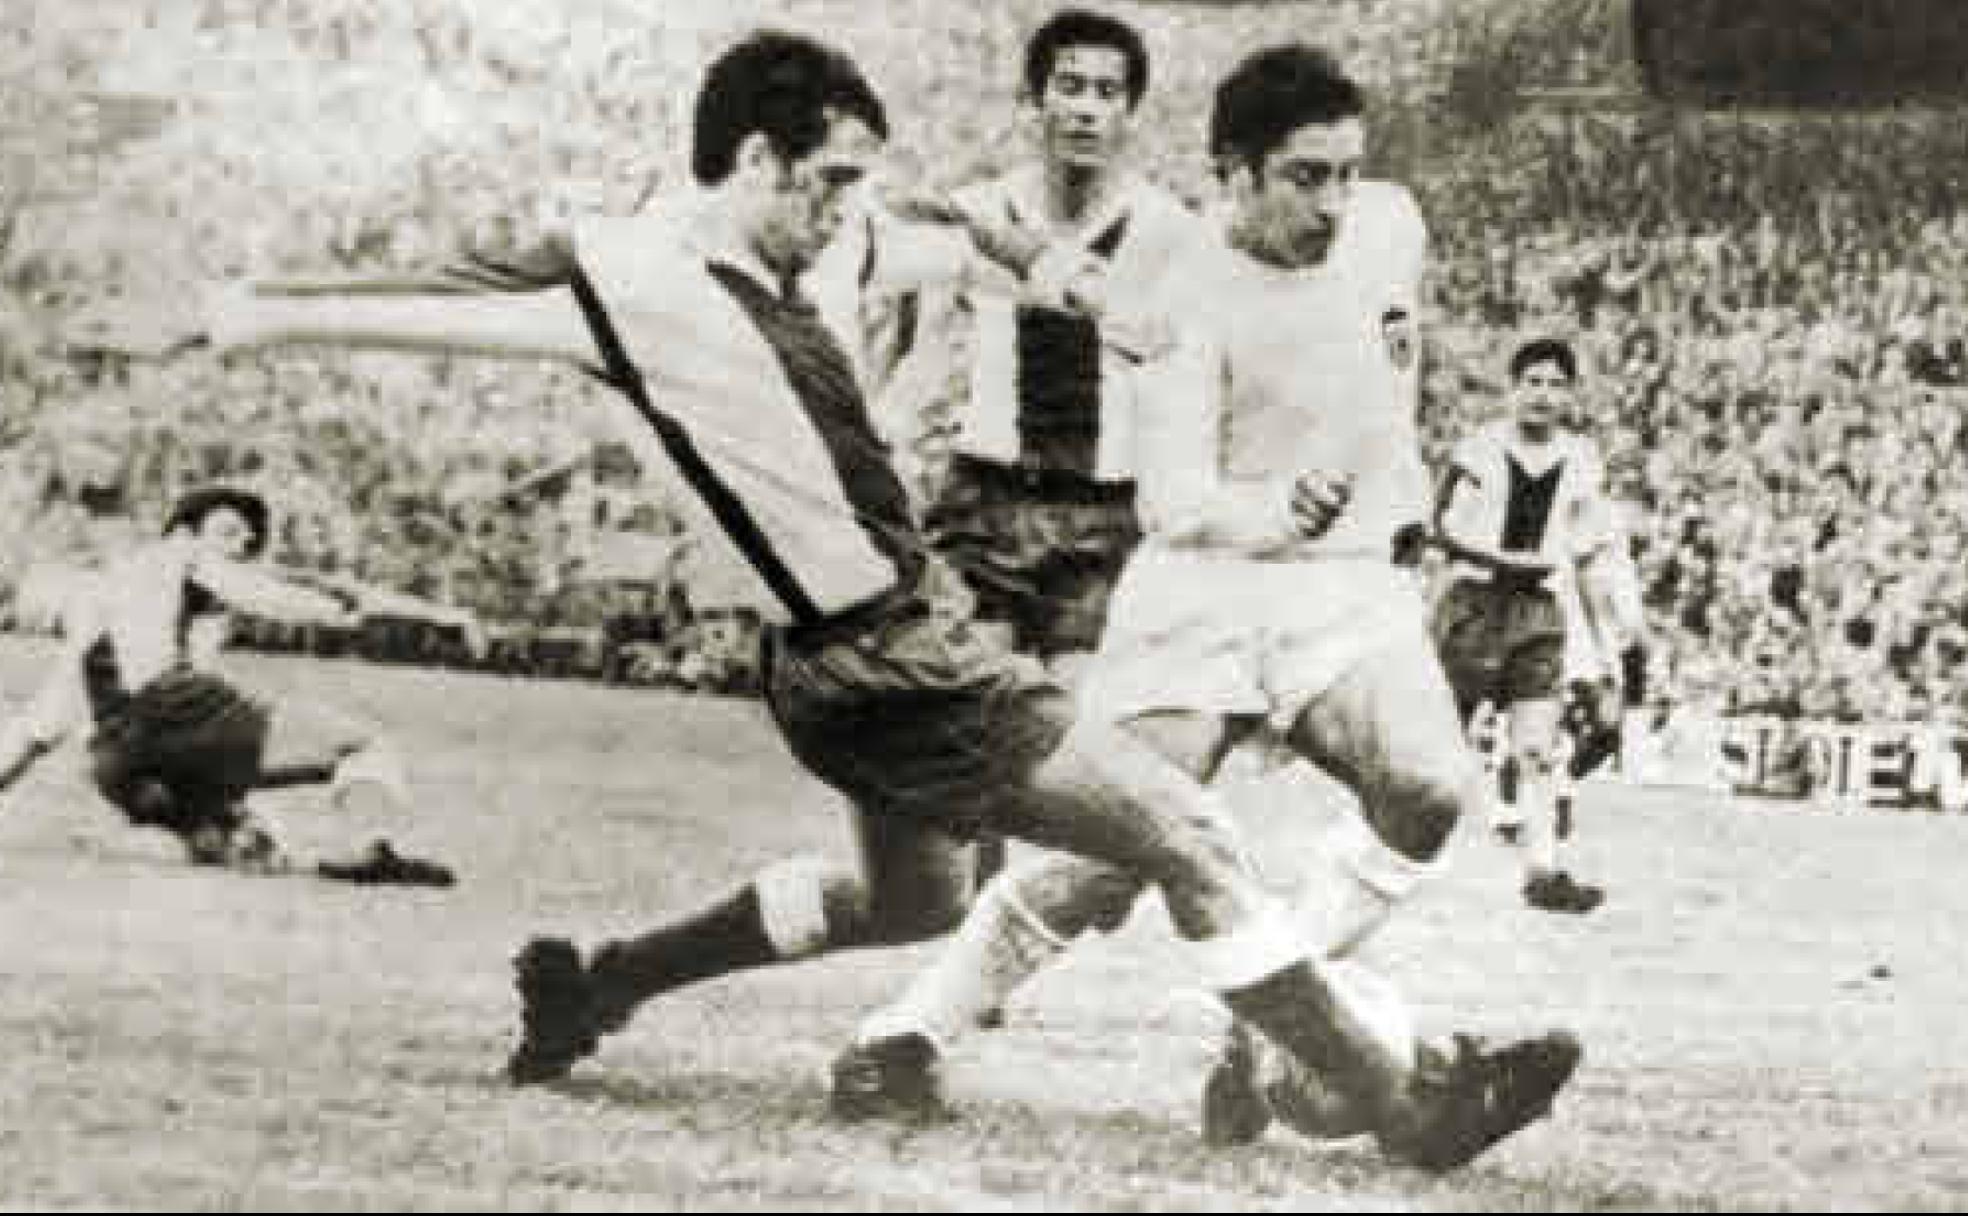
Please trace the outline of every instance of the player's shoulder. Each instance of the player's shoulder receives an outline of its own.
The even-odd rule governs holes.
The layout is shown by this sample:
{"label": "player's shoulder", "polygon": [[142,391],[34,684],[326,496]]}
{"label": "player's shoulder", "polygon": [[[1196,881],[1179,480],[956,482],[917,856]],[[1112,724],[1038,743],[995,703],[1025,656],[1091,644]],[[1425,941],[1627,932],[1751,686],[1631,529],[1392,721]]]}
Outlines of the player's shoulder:
{"label": "player's shoulder", "polygon": [[85,593],[101,602],[144,599],[166,590],[174,583],[191,575],[195,567],[196,547],[183,535],[148,540],[106,561],[83,587]]}
{"label": "player's shoulder", "polygon": [[1508,454],[1512,433],[1507,420],[1493,420],[1465,433],[1456,441],[1451,450],[1451,461],[1473,473],[1501,464]]}
{"label": "player's shoulder", "polygon": [[1164,306],[1200,321],[1218,312],[1212,306],[1237,298],[1248,289],[1238,268],[1237,255],[1228,245],[1222,230],[1197,216],[1196,227],[1184,230],[1169,246],[1156,291]]}
{"label": "player's shoulder", "polygon": [[1356,182],[1354,198],[1355,206],[1365,212],[1381,216],[1391,222],[1422,224],[1423,218],[1419,204],[1410,188],[1402,183],[1387,179],[1367,178]]}
{"label": "player's shoulder", "polygon": [[583,260],[628,256],[639,251],[645,256],[672,257],[680,254],[686,243],[685,236],[696,209],[688,199],[667,200],[647,211],[627,216],[594,214],[572,218],[557,237],[565,239]]}
{"label": "player's shoulder", "polygon": [[1129,213],[1140,221],[1160,231],[1191,240],[1201,238],[1210,231],[1208,223],[1202,213],[1193,208],[1170,188],[1146,177],[1138,177],[1130,184],[1127,202]]}
{"label": "player's shoulder", "polygon": [[1041,184],[1036,165],[1020,164],[967,183],[950,192],[952,199],[959,207],[968,212],[1018,219],[1023,212],[1032,210],[1042,202]]}
{"label": "player's shoulder", "polygon": [[1410,189],[1401,183],[1382,179],[1365,179],[1356,184],[1353,202],[1354,220],[1391,243],[1411,244],[1426,239],[1426,220],[1418,202]]}
{"label": "player's shoulder", "polygon": [[709,259],[699,235],[704,201],[689,191],[630,216],[589,215],[570,220],[563,233],[572,257],[583,271],[600,286],[606,298],[690,299],[713,283],[706,269]]}
{"label": "player's shoulder", "polygon": [[1465,435],[1461,442],[1464,446],[1498,454],[1505,452],[1514,442],[1516,433],[1514,425],[1508,418],[1497,418],[1485,422]]}
{"label": "player's shoulder", "polygon": [[1581,432],[1567,432],[1560,439],[1565,456],[1583,465],[1597,469],[1603,466],[1603,458],[1600,445],[1595,436]]}

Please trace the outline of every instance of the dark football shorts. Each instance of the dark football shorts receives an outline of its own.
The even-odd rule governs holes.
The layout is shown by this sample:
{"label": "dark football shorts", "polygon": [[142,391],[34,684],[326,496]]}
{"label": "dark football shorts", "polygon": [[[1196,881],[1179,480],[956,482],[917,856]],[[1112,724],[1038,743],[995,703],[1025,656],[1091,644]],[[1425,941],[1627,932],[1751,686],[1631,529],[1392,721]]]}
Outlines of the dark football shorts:
{"label": "dark football shorts", "polygon": [[1622,705],[1618,686],[1614,683],[1574,678],[1567,683],[1564,690],[1564,714],[1561,722],[1565,729],[1577,738],[1583,739],[1620,727]]}
{"label": "dark football shorts", "polygon": [[158,818],[161,809],[144,793],[161,786],[168,795],[173,819],[223,814],[249,791],[260,777],[271,721],[270,708],[217,676],[180,667],[155,678],[101,719],[90,745],[93,780],[104,796],[142,823]]}
{"label": "dark football shorts", "polygon": [[1557,697],[1563,686],[1565,623],[1555,595],[1545,587],[1520,583],[1462,579],[1453,582],[1434,606],[1431,630],[1446,674],[1465,715],[1486,698],[1503,709],[1517,702]]}
{"label": "dark football shorts", "polygon": [[1035,658],[1011,652],[979,635],[962,606],[928,592],[901,593],[874,611],[850,613],[858,619],[819,626],[768,630],[764,643],[764,696],[785,740],[803,765],[867,813],[915,818],[957,837],[970,838],[985,827],[991,802],[1007,788],[1021,785],[1059,746],[1074,720],[1071,698]]}
{"label": "dark football shorts", "polygon": [[1002,464],[959,454],[953,457],[941,491],[925,520],[932,545],[964,578],[977,600],[977,620],[1012,625],[1019,650],[1048,658],[1063,653],[1097,649],[1115,583],[1141,538],[1132,482],[1098,482],[1077,474]]}

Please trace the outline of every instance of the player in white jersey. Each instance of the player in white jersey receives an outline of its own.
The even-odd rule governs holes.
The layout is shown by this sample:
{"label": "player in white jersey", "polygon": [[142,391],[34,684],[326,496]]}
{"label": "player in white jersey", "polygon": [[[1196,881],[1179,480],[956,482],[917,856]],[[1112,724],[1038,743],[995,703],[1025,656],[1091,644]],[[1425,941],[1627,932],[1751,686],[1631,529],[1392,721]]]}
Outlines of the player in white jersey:
{"label": "player in white jersey", "polygon": [[1578,882],[1559,865],[1555,810],[1567,630],[1555,582],[1588,572],[1608,543],[1609,523],[1600,457],[1590,439],[1563,431],[1558,423],[1576,386],[1578,365],[1570,345],[1551,338],[1524,343],[1511,357],[1512,416],[1462,439],[1452,454],[1437,513],[1439,540],[1454,563],[1447,588],[1435,604],[1434,634],[1465,722],[1486,699],[1510,719],[1506,765],[1514,772],[1516,805],[1524,820],[1516,839],[1525,856],[1524,900],[1535,908],[1573,914],[1590,912],[1604,900],[1602,889]]}
{"label": "player in white jersey", "polygon": [[[161,828],[179,838],[193,863],[267,870],[285,867],[279,848],[245,806],[253,790],[308,784],[327,785],[336,809],[396,818],[408,798],[399,764],[382,731],[301,697],[273,699],[246,690],[216,667],[232,612],[249,612],[268,619],[346,627],[360,626],[372,601],[365,588],[294,572],[276,572],[260,561],[272,528],[265,499],[243,488],[218,486],[191,492],[173,507],[161,538],[120,559],[69,605],[61,654],[36,698],[0,731],[0,791],[10,787],[87,720],[91,723],[90,776],[98,791],[137,825]],[[322,876],[353,881],[450,885],[451,872],[430,862],[403,857],[381,840],[361,859],[318,863]],[[477,635],[469,613],[390,596],[394,610]]]}
{"label": "player in white jersey", "polygon": [[[1304,884],[1324,898],[1300,909],[1300,931],[1314,958],[1335,959],[1356,949],[1430,870],[1477,785],[1448,684],[1429,644],[1419,586],[1392,554],[1424,522],[1429,502],[1408,395],[1383,333],[1389,312],[1412,301],[1425,244],[1421,220],[1404,190],[1357,180],[1364,140],[1359,90],[1324,53],[1294,44],[1250,56],[1218,89],[1210,141],[1233,199],[1224,245],[1173,278],[1188,299],[1179,349],[1162,364],[1153,404],[1136,415],[1141,502],[1148,536],[1120,581],[1101,652],[1087,678],[1084,701],[1099,717],[1118,720],[1185,771],[1206,777],[1235,740],[1264,730],[1356,791],[1372,834],[1311,860],[1325,871]],[[909,1043],[926,1059],[1084,930],[1119,923],[1143,888],[1133,876],[1084,860],[1052,855],[1009,869],[986,889],[951,949],[898,1001],[863,1024],[864,1043]],[[1497,1081],[1484,1131],[1463,1142],[1462,1161],[1543,1114],[1579,1059],[1578,1043],[1562,1031],[1491,1050],[1464,1036],[1447,1051],[1386,1025],[1386,1006],[1333,968],[1334,1011],[1412,1062],[1417,1085],[1486,1069]],[[1206,1133],[1217,1142],[1252,1139],[1271,1117],[1247,1054],[1219,1070],[1205,1096]],[[1313,1065],[1352,1131],[1382,1131],[1346,1065]]]}

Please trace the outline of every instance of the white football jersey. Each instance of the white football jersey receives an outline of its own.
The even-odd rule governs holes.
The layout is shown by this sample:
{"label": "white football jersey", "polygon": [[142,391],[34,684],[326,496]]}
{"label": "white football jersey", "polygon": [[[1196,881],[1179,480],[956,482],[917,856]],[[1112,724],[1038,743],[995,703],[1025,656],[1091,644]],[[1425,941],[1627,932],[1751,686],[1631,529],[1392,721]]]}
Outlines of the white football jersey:
{"label": "white football jersey", "polygon": [[1286,556],[1347,555],[1386,557],[1395,531],[1426,518],[1431,488],[1418,450],[1413,379],[1389,337],[1389,313],[1414,314],[1426,249],[1426,227],[1410,193],[1392,182],[1362,182],[1323,265],[1291,271],[1266,266],[1219,242],[1170,281],[1181,297],[1171,302],[1194,381],[1173,374],[1153,407],[1141,411],[1160,431],[1143,457],[1144,494],[1151,496],[1149,462],[1165,480],[1196,475],[1180,466],[1209,462],[1220,482],[1247,487],[1267,482],[1286,488],[1300,472],[1319,471],[1351,478],[1351,502],[1325,536],[1293,545]]}

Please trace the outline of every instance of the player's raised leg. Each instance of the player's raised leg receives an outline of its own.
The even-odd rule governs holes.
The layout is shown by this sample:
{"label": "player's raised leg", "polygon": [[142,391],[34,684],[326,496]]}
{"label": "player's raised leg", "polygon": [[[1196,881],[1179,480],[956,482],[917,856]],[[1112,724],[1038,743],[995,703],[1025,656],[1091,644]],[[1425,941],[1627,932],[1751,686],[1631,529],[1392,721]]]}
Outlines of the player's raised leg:
{"label": "player's raised leg", "polygon": [[[1483,776],[1475,757],[1464,742],[1453,697],[1415,609],[1408,626],[1310,700],[1292,723],[1287,736],[1293,750],[1334,776],[1355,793],[1362,813],[1358,824],[1344,824],[1300,860],[1302,893],[1297,911],[1305,939],[1327,959],[1348,959],[1385,926],[1402,903],[1431,875],[1457,824],[1482,806]],[[1214,1125],[1262,1130],[1264,1105],[1275,1106],[1297,1130],[1322,1139],[1370,1129],[1369,1112],[1352,1107],[1316,1074],[1274,1057],[1260,1045],[1245,1047],[1233,1037],[1205,1088],[1205,1133],[1217,1142],[1236,1142],[1227,1132],[1212,1134]],[[1390,988],[1383,997],[1355,975],[1359,1000],[1375,1009],[1399,1001]]]}
{"label": "player's raised leg", "polygon": [[292,695],[269,702],[269,722],[262,756],[252,779],[255,790],[302,785],[326,785],[329,805],[346,826],[372,836],[372,843],[355,855],[319,861],[315,870],[325,878],[362,884],[453,885],[456,876],[447,865],[400,853],[389,838],[410,823],[415,810],[401,754],[383,727],[312,698]]}
{"label": "player's raised leg", "polygon": [[[1189,940],[1190,967],[1238,1017],[1250,1023],[1371,1116],[1371,1127],[1390,1156],[1432,1168],[1451,1168],[1526,1122],[1568,1079],[1580,1056],[1576,1041],[1565,1035],[1544,1036],[1515,1066],[1496,1072],[1497,1054],[1474,1054],[1450,1071],[1421,1069],[1383,1036],[1373,1013],[1309,959],[1286,914],[1259,889],[1243,864],[1238,845],[1191,779],[1118,729],[1082,725],[1021,794],[1005,802],[998,821],[1016,835],[1141,874],[1160,885],[1178,931]],[[869,1092],[917,1092],[924,1084],[918,1068],[935,1054],[927,1037],[908,1032],[860,1041],[845,1057],[836,1075],[870,1072]],[[1069,884],[1020,887],[1026,909],[1052,938],[1063,940],[1088,925],[1086,892]],[[1107,879],[1109,891],[1128,891],[1129,875]],[[1053,907],[1032,907],[1048,890],[1062,898]],[[1505,1072],[1512,1094],[1497,1089]],[[862,1109],[880,1114],[871,1100]]]}
{"label": "player's raised leg", "polygon": [[841,950],[915,942],[947,933],[965,913],[973,887],[974,846],[930,822],[857,811],[858,864],[809,855],[776,860],[728,895],[642,935],[600,943],[585,966],[573,945],[563,939],[534,939],[516,960],[523,1003],[524,1037],[508,1064],[509,1077],[522,1085],[557,1079],[597,1048],[600,1036],[624,1029],[642,1004],[685,986],[767,966],[804,960]]}
{"label": "player's raised leg", "polygon": [[[1149,882],[1140,874],[1072,854],[1047,852],[1030,858],[986,882],[958,932],[930,964],[914,976],[898,999],[865,1018],[856,1034],[858,1044],[918,1038],[940,1053],[1070,948],[1072,941],[1088,931],[1111,932],[1125,921]],[[1199,781],[1209,780],[1236,742],[1249,734],[1250,722],[1191,711],[1158,711],[1133,717],[1124,728],[1156,755]],[[884,1113],[885,1095],[866,1079],[840,1073],[834,1089],[836,1111],[849,1119]],[[1217,793],[1199,788],[1189,802],[1190,812],[1205,816],[1208,830],[1236,834],[1231,815]],[[843,1057],[843,1067],[855,1066],[854,1052]]]}

